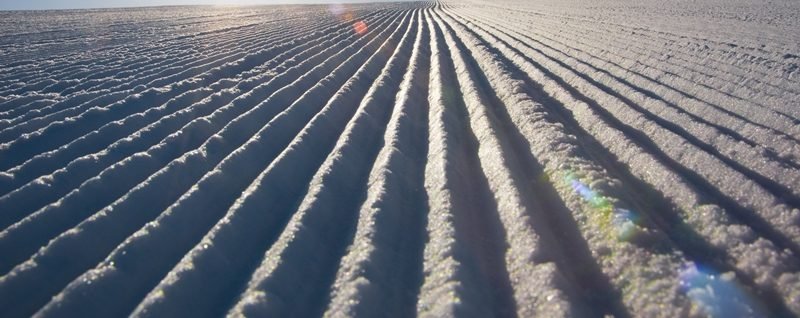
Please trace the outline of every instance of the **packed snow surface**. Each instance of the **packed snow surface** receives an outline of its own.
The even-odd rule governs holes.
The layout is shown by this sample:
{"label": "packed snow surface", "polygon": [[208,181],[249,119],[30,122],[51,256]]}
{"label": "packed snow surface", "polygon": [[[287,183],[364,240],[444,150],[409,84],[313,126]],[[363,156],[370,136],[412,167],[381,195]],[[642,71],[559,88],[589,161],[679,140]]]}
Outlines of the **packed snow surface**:
{"label": "packed snow surface", "polygon": [[800,2],[789,0],[762,1],[548,0],[505,2],[460,1],[253,7],[185,7],[0,13],[0,317],[44,317],[359,316],[563,317],[800,316]]}

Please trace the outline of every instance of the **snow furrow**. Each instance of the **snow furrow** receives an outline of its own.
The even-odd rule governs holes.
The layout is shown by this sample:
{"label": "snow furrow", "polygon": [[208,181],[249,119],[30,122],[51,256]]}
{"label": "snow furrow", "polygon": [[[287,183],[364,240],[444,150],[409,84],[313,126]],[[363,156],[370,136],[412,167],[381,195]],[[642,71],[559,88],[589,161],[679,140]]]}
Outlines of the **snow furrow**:
{"label": "snow furrow", "polygon": [[[355,114],[332,150],[313,177],[304,198],[253,274],[246,289],[228,315],[317,315],[323,312],[329,288],[319,288],[315,286],[330,286],[333,282],[338,263],[353,235],[359,206],[366,195],[369,167],[372,167],[382,143],[380,139],[396,105],[395,95],[407,67],[418,25],[413,19],[420,11],[407,12],[408,25],[402,33],[398,31],[375,55],[391,54],[391,58],[379,74],[370,77],[375,79],[366,98],[361,101]],[[291,281],[299,282],[294,289],[288,290],[279,287]],[[325,252],[318,253],[306,247],[321,245]]]}
{"label": "snow furrow", "polygon": [[[159,167],[176,157],[171,154],[181,149],[172,149],[162,142],[161,146],[145,153],[140,153],[112,166],[98,176],[91,179],[56,203],[37,212],[28,223],[33,222],[39,229],[35,231],[27,231],[29,240],[33,234],[41,239],[65,229],[64,225],[71,226],[109,203],[111,199],[123,194],[129,188],[148,174],[133,178],[126,177]],[[251,130],[260,126],[246,125],[247,121],[262,120],[276,110],[273,104],[291,101],[303,92],[303,87],[307,87],[318,81],[321,75],[333,71],[333,67],[344,61],[354,49],[351,45],[304,75],[289,86],[276,91],[271,98],[239,116],[238,124],[239,130]],[[50,268],[45,266],[30,266],[23,264],[17,266],[20,271],[12,272],[0,279],[0,285],[13,284],[25,284],[26,280],[33,279],[47,272],[61,280],[74,278],[69,274],[84,267],[93,265],[89,259],[85,259],[69,267]],[[28,263],[33,264],[41,264],[43,259],[64,257],[59,253],[70,248],[59,248],[63,245],[83,244],[84,240],[93,240],[93,236],[83,228],[80,235],[70,235],[73,231],[68,231],[39,252]],[[233,119],[219,118],[212,122],[205,118],[194,122],[194,129],[202,131],[213,131],[213,126],[227,123]],[[114,209],[110,207],[106,211],[102,211],[93,218],[88,220],[85,226],[90,226],[97,231],[109,230],[90,221],[94,219],[104,220],[103,216]],[[179,145],[185,144],[191,145],[204,140],[191,141],[192,136],[182,136],[180,131],[171,138]],[[27,301],[28,306],[21,310],[31,310],[30,305],[45,300],[46,290],[26,290],[37,296],[36,300]],[[243,142],[242,138],[253,134],[240,131],[235,135],[228,136],[228,146]],[[18,289],[14,296],[3,297],[2,309],[16,303],[12,300],[27,294]],[[181,193],[167,193],[151,184],[144,188],[149,191],[160,191],[170,197]],[[112,188],[105,185],[103,180],[116,180],[118,184]],[[83,212],[79,215],[72,215],[58,211],[74,211],[76,208]],[[214,146],[221,144],[213,141],[222,138],[213,138],[207,144]],[[37,243],[25,240],[27,246],[36,248]],[[190,173],[191,171],[171,169],[178,173]],[[108,245],[114,245],[111,240],[103,244]],[[128,200],[129,204],[134,204],[138,201]],[[97,246],[100,251],[108,247]],[[173,166],[179,166],[181,162],[177,162]],[[166,180],[168,185],[174,181]],[[3,292],[10,289],[0,288]],[[235,130],[227,129],[230,133]],[[142,185],[149,185],[146,181]],[[135,205],[130,207],[136,209]]]}
{"label": "snow furrow", "polygon": [[[520,315],[529,316],[537,312],[555,315],[574,315],[584,310],[578,305],[563,306],[579,296],[564,283],[565,275],[583,276],[583,280],[594,281],[599,285],[603,284],[597,273],[592,273],[593,265],[583,264],[583,272],[563,273],[565,262],[555,246],[548,246],[548,241],[556,241],[542,217],[530,219],[543,213],[545,203],[522,193],[534,193],[531,188],[530,180],[541,177],[525,171],[531,168],[530,159],[524,159],[524,154],[514,148],[509,131],[502,131],[497,114],[491,113],[491,108],[499,108],[513,100],[502,101],[512,95],[492,85],[500,100],[491,101],[491,95],[479,88],[484,86],[479,82],[471,85],[471,97],[465,96],[473,130],[488,135],[476,137],[483,142],[496,138],[495,145],[488,144],[480,147],[481,163],[485,170],[501,211],[500,215],[504,226],[511,236],[507,239],[510,244],[521,244],[516,248],[512,245],[506,256],[510,274],[528,277],[531,281],[515,286],[515,295],[518,303],[523,303],[527,306],[517,308]],[[486,64],[498,65],[498,61],[489,60],[492,55],[474,42],[467,42],[468,48],[453,50],[457,52],[472,52],[474,62],[469,62],[465,56],[453,57],[462,72],[471,73],[468,78],[472,82],[481,81],[480,76],[486,76],[488,81],[493,84],[499,81],[489,77],[496,76],[505,81],[505,87],[512,88],[520,83],[514,83],[507,74],[486,68]],[[644,287],[644,280],[633,278],[643,273],[617,273],[623,270],[600,263],[599,265],[613,281],[618,281],[617,275],[629,276],[625,288],[634,289],[649,289],[648,293],[654,297],[678,299],[671,288],[662,285],[660,291]],[[622,257],[618,259],[646,263],[645,267],[666,268],[675,260],[671,257],[653,258]],[[602,310],[624,312],[613,298],[602,299],[614,295],[612,290],[609,294],[591,301],[605,303]],[[626,299],[628,308],[647,311],[644,299]],[[453,23],[447,23],[462,41],[468,39]],[[517,206],[518,214],[506,217],[503,212],[511,210],[511,203]],[[517,170],[510,176],[492,178],[488,176],[502,175],[502,170]],[[540,293],[531,292],[528,286],[537,286],[538,291],[546,287],[548,292]],[[620,245],[614,252],[621,254],[633,252]],[[465,44],[457,42],[450,36],[451,48],[458,48]],[[560,240],[569,241],[569,235],[563,232]],[[505,162],[506,168],[493,166],[500,162]],[[514,277],[514,281],[523,282],[523,277]],[[506,158],[491,158],[506,153]],[[583,261],[593,262],[590,256]]]}
{"label": "snow furrow", "polygon": [[[95,312],[104,312],[111,315],[122,314],[133,309],[135,305],[198,240],[223,214],[247,185],[291,139],[304,125],[317,109],[311,103],[323,104],[325,99],[319,97],[331,95],[336,88],[335,81],[329,81],[327,85],[317,85],[328,91],[313,88],[264,126],[258,133],[232,152],[224,150],[219,145],[202,148],[179,159],[180,165],[163,169],[154,175],[162,178],[152,178],[128,193],[122,200],[115,202],[113,212],[104,220],[94,219],[98,223],[117,223],[122,221],[111,219],[120,213],[129,214],[142,206],[132,206],[129,202],[138,202],[139,197],[146,196],[158,202],[144,208],[155,211],[165,210],[159,216],[128,238],[113,251],[100,266],[75,279],[62,293],[59,300],[44,307],[41,312],[47,315],[56,315],[86,311]],[[180,178],[183,185],[171,185],[178,191],[198,179],[195,174],[203,168],[214,167],[178,198],[174,195],[166,196],[154,195],[164,182]],[[205,161],[204,165],[193,165],[191,174],[175,170],[192,161]],[[113,309],[95,301],[104,298],[118,300]],[[155,261],[151,254],[143,257],[136,251],[156,251],[160,254]],[[125,294],[119,294],[106,290],[102,286],[119,286],[116,290]],[[220,162],[213,153],[231,153]],[[228,136],[223,134],[212,138],[216,144]],[[374,50],[371,42],[361,51],[366,53]],[[165,209],[162,202],[170,202],[178,199]],[[139,220],[126,220],[126,223],[140,224]],[[201,215],[195,212],[201,208],[207,211]],[[354,62],[363,54],[355,54]],[[97,224],[102,228],[107,228],[107,224]],[[169,244],[162,241],[169,236]],[[198,155],[206,152],[205,159]],[[305,96],[313,96],[314,102]],[[226,176],[235,176],[229,180]]]}
{"label": "snow furrow", "polygon": [[[209,71],[201,73],[197,71],[189,73],[193,76],[186,76],[186,71],[180,73],[182,77],[172,78],[181,80],[174,82],[167,82],[169,77],[160,78],[160,82],[145,84],[148,89],[141,91],[134,90],[133,94],[118,102],[108,105],[99,105],[88,109],[73,117],[67,117],[64,121],[52,123],[31,133],[25,134],[23,138],[19,138],[13,142],[0,145],[1,149],[18,153],[23,150],[13,148],[17,146],[25,150],[23,142],[39,145],[33,152],[49,145],[38,136],[63,135],[57,131],[69,130],[77,133],[90,131],[98,127],[92,125],[102,124],[119,118],[108,119],[104,118],[114,115],[118,116],[138,112],[143,108],[154,104],[158,105],[171,98],[190,89],[200,87],[211,84],[217,79],[249,69],[272,57],[277,54],[277,50],[269,48],[256,52],[239,53],[201,66]],[[16,127],[11,127],[0,132],[0,136],[20,133]],[[71,128],[71,125],[79,125],[84,130]],[[69,140],[72,134],[61,138]],[[248,53],[252,54],[249,58],[245,57]],[[116,110],[122,108],[126,111]]]}
{"label": "snow furrow", "polygon": [[[197,108],[203,104],[199,101],[211,94],[235,85],[237,92],[244,92],[269,80],[278,69],[267,69],[279,63],[284,64],[288,59],[297,60],[307,58],[320,50],[319,42],[326,38],[311,38],[307,43],[296,45],[305,38],[293,40],[292,44],[296,46],[265,63],[254,68],[265,70],[249,78],[244,79],[237,83],[230,79],[222,79],[206,88],[197,89],[181,94],[161,106],[151,108],[142,113],[131,115],[121,120],[110,123],[55,150],[37,155],[18,166],[7,170],[14,177],[13,184],[0,184],[0,194],[4,194],[18,186],[46,173],[52,172],[60,163],[69,162],[79,155],[103,149],[114,141],[127,135],[137,134],[141,132],[142,127],[188,107]],[[332,27],[328,31],[338,36],[328,41],[334,41],[350,33],[349,24],[344,26]],[[229,102],[234,95],[230,93],[223,103]],[[49,161],[52,168],[45,170],[44,166]],[[196,110],[193,116],[186,119],[197,117]],[[168,110],[168,113],[160,112],[162,110]],[[189,112],[183,112],[187,115],[193,115]],[[152,138],[153,142],[161,138]],[[311,46],[315,50],[308,50]]]}
{"label": "snow furrow", "polygon": [[[633,123],[638,121],[630,119],[632,115],[618,115],[630,109],[639,114],[657,128],[650,128],[646,126],[636,128],[641,131],[647,131],[653,134],[671,134],[686,141],[692,145],[685,147],[698,152],[704,151],[735,171],[725,171],[727,178],[732,178],[738,172],[786,202],[791,206],[800,206],[797,194],[792,192],[791,186],[800,183],[800,174],[787,166],[786,170],[776,162],[771,162],[752,149],[729,149],[735,145],[736,141],[726,139],[722,136],[718,135],[709,127],[701,127],[693,130],[698,137],[689,133],[686,129],[692,129],[694,124],[690,119],[676,123],[668,122],[636,103],[612,91],[588,76],[579,73],[557,60],[549,58],[555,64],[553,68],[554,75],[570,80],[573,87],[586,97],[595,100],[617,118],[623,118],[624,122]],[[498,41],[498,48],[508,50],[508,44]],[[732,158],[721,154],[721,150],[735,154]],[[518,55],[535,56],[533,52],[518,53]],[[679,144],[681,141],[671,141],[671,145]],[[669,116],[675,118],[674,114],[667,113],[664,117]],[[713,142],[715,147],[705,142]],[[545,61],[544,57],[535,60]],[[542,61],[543,66],[549,64]],[[660,144],[661,148],[669,148]],[[695,170],[703,173],[701,169]],[[480,33],[480,28],[475,30]]]}
{"label": "snow furrow", "polygon": [[[0,279],[0,285],[11,284],[22,284],[41,275],[52,275],[53,287],[60,289],[55,279],[65,284],[98,262],[139,225],[148,221],[148,214],[159,212],[182,194],[185,189],[232,150],[243,143],[256,132],[262,123],[278,113],[280,105],[294,100],[320,79],[322,74],[331,74],[325,82],[343,81],[347,79],[341,71],[353,69],[358,65],[359,55],[349,56],[363,40],[376,38],[374,34],[368,34],[346,47],[301,77],[275,92],[267,99],[235,119],[215,118],[196,121],[195,129],[210,130],[216,125],[227,124],[221,131],[204,142],[201,148],[188,152],[176,160],[172,160],[174,150],[163,145],[145,153],[140,153],[112,166],[97,177],[91,179],[56,203],[37,212],[32,220],[39,230],[31,233],[37,233],[40,239],[67,229],[87,216],[92,216],[77,227],[60,235],[25,263]],[[53,268],[38,265],[49,259],[59,259],[67,255],[60,254],[71,246],[79,246],[98,237],[107,237],[86,257],[72,263],[69,267]],[[38,302],[48,301],[46,290],[27,290],[5,297],[0,309],[15,303],[11,300],[18,297],[29,297],[25,306],[17,306],[23,310],[33,310]],[[159,200],[148,201],[152,209],[141,210],[138,198],[159,193]],[[159,172],[147,177],[149,173],[137,178],[124,177],[144,171],[155,171],[164,165]],[[82,215],[65,215],[57,212],[75,210],[84,211]],[[104,180],[116,180],[120,184],[111,188],[104,186]],[[108,232],[112,223],[118,231],[120,226],[129,230]],[[180,142],[182,138],[177,134],[171,139]],[[26,240],[27,245],[34,247],[38,244]],[[145,179],[137,185],[130,182]],[[369,50],[369,46],[362,50],[366,55]],[[137,216],[136,211],[149,213]],[[114,203],[98,211],[115,199]],[[62,214],[62,221],[56,218]],[[109,234],[117,238],[111,240]],[[136,187],[127,192],[130,186]]]}
{"label": "snow furrow", "polygon": [[[496,259],[503,257],[496,252],[489,254],[485,252],[494,250],[490,244],[497,244],[491,234],[487,232],[480,217],[480,209],[489,209],[487,200],[475,200],[478,196],[471,193],[487,193],[485,182],[474,175],[478,170],[476,160],[469,154],[474,152],[474,136],[470,136],[469,143],[464,135],[468,128],[463,120],[465,110],[462,101],[456,91],[455,76],[446,72],[454,72],[447,56],[449,52],[440,32],[435,27],[428,11],[425,16],[431,32],[431,68],[429,90],[429,145],[425,176],[425,187],[429,200],[429,209],[426,229],[428,240],[424,251],[423,272],[424,276],[417,305],[417,315],[427,317],[435,317],[474,314],[478,316],[487,316],[505,311],[502,293],[491,293],[484,278],[487,271],[500,272]],[[471,237],[478,237],[486,243],[480,243]],[[508,284],[502,280],[496,280],[504,284]]]}
{"label": "snow furrow", "polygon": [[[769,78],[776,75],[770,69],[770,64],[783,64],[784,71],[789,67],[788,63],[769,59],[774,58],[775,53],[770,56],[765,56],[757,58],[747,58],[748,54],[729,54],[729,51],[743,48],[736,44],[717,41],[707,38],[702,38],[689,34],[678,34],[671,31],[655,30],[645,25],[633,25],[571,16],[562,12],[556,14],[539,11],[538,16],[563,20],[579,21],[575,26],[588,25],[593,25],[593,31],[611,28],[624,29],[618,32],[625,35],[631,34],[635,36],[641,33],[649,33],[650,37],[645,40],[649,41],[653,37],[669,43],[681,45],[685,44],[702,43],[709,45],[721,54],[711,54],[707,56],[699,55],[692,56],[692,60],[701,60],[710,58],[714,61],[720,61],[726,67],[719,67],[720,70],[730,69],[739,70],[743,74],[758,72],[759,77]],[[794,81],[785,77],[785,71],[778,79]],[[680,54],[686,54],[693,51],[684,48]],[[756,49],[750,48],[751,52],[763,51],[763,47]],[[781,48],[776,47],[779,51]]]}
{"label": "snow furrow", "polygon": [[[243,288],[249,275],[256,265],[267,246],[279,232],[280,224],[285,223],[290,213],[300,200],[304,188],[324,158],[321,154],[329,152],[358,104],[367,92],[368,86],[363,84],[366,78],[372,78],[388,57],[380,55],[372,58],[332,97],[321,111],[313,118],[284,150],[258,176],[228,210],[227,214],[208,233],[146,298],[136,311],[139,315],[156,316],[167,314],[189,313],[186,307],[180,305],[196,301],[197,296],[207,300],[207,306],[232,305],[236,292]],[[241,273],[231,277],[217,276],[221,280],[207,281],[204,272],[225,272],[232,270]],[[217,287],[201,294],[196,294],[191,286],[210,283]],[[199,314],[205,310],[203,306],[192,308],[191,312]],[[245,237],[257,237],[257,240],[241,240]],[[396,30],[395,41],[400,33]],[[235,245],[236,249],[228,248]]]}
{"label": "snow furrow", "polygon": [[[159,157],[164,162],[174,159],[185,152],[198,146],[207,138],[215,133],[231,120],[255,107],[265,108],[263,102],[264,96],[269,96],[284,86],[300,79],[308,85],[315,79],[311,74],[324,74],[328,71],[332,71],[335,65],[344,61],[347,52],[335,52],[339,49],[354,45],[351,41],[332,41],[319,44],[324,50],[296,65],[290,67],[292,60],[285,61],[287,68],[266,83],[261,84],[222,107],[217,106],[219,94],[212,95],[212,99],[206,103],[214,110],[212,114],[197,118],[150,149],[146,155]],[[99,173],[101,169],[126,157],[132,147],[136,147],[142,142],[152,138],[152,130],[118,141],[98,156],[88,155],[74,161],[64,169],[60,169],[50,176],[45,176],[31,182],[24,187],[0,198],[0,202],[18,208],[11,217],[23,216],[48,203],[42,196],[43,192],[54,200],[74,188],[86,179]],[[138,179],[127,180],[131,186],[147,176],[141,175]],[[31,195],[38,196],[39,200],[25,199]],[[237,90],[222,93],[239,94]],[[194,111],[184,115],[198,115]],[[333,52],[337,53],[331,56],[327,55]],[[118,169],[126,169],[121,165]]]}
{"label": "snow furrow", "polygon": [[[660,80],[664,85],[668,84],[710,104],[721,105],[717,108],[726,109],[721,106],[736,107],[727,111],[734,114],[741,115],[771,127],[777,125],[785,132],[789,133],[797,139],[798,133],[796,126],[797,122],[797,115],[791,115],[779,107],[773,107],[761,104],[766,97],[758,97],[751,94],[734,95],[729,92],[719,91],[725,86],[712,87],[715,76],[707,75],[704,79],[692,75],[697,66],[690,67],[670,61],[672,55],[657,51],[652,51],[646,46],[639,48],[645,52],[635,52],[626,42],[619,45],[620,49],[611,51],[603,50],[602,54],[622,56],[622,59],[613,59],[626,63],[631,70],[643,69],[644,73]],[[577,38],[584,38],[590,43],[596,43],[596,39],[587,37],[582,33],[575,32],[571,37],[570,42],[596,48],[600,45],[581,43]],[[664,53],[670,58],[657,58]],[[603,44],[602,48],[611,45],[614,48],[618,48],[612,44]],[[783,102],[793,100],[782,96]],[[731,86],[729,81],[722,81],[724,85]],[[774,103],[781,106],[781,100]],[[765,110],[765,108],[770,111],[754,111],[757,110]],[[610,42],[616,39],[605,39]],[[739,84],[738,87],[747,87]],[[747,83],[743,79],[741,83]]]}
{"label": "snow furrow", "polygon": [[[596,63],[589,64],[588,60],[595,60],[599,58],[586,52],[566,47],[566,51],[573,52],[577,50],[583,61],[577,60],[572,61],[569,57],[562,59],[565,63],[573,65],[577,63],[595,70],[602,74],[594,78],[610,77],[612,82],[620,82],[629,88],[620,88],[624,93],[629,89],[635,91],[625,94],[643,102],[638,103],[645,106],[649,103],[663,103],[677,109],[678,113],[685,110],[692,120],[701,121],[706,125],[710,125],[726,134],[742,141],[753,147],[760,144],[769,147],[766,151],[778,152],[770,158],[797,168],[796,160],[791,159],[793,153],[797,153],[797,141],[790,136],[766,126],[752,122],[747,118],[739,116],[696,99],[648,77],[631,70],[625,69],[621,66],[607,60],[600,60]],[[566,56],[566,52],[561,51],[544,43],[550,41],[543,36],[535,38],[518,33],[519,39],[500,31],[498,31],[512,39],[513,44],[523,40],[527,43],[517,47],[527,47],[540,53],[553,52],[558,56]],[[614,69],[611,73],[594,64],[598,64],[604,67]],[[538,49],[532,46],[535,43],[543,49]],[[564,44],[556,42],[559,46]]]}
{"label": "snow furrow", "polygon": [[[20,123],[13,127],[17,130],[7,129],[0,132],[0,136],[16,132],[20,130],[23,132],[31,132],[40,128],[42,124],[48,123],[52,122],[55,115],[60,119],[69,118],[70,115],[77,117],[87,110],[92,110],[91,106],[100,107],[104,107],[125,97],[140,93],[146,88],[153,88],[161,86],[157,80],[161,79],[161,84],[167,83],[166,78],[170,77],[177,80],[182,79],[187,79],[195,75],[199,75],[198,72],[218,65],[226,59],[218,59],[228,55],[227,59],[230,61],[231,57],[235,55],[242,56],[242,53],[236,54],[235,48],[221,51],[214,56],[192,61],[186,60],[184,64],[179,66],[174,66],[150,76],[144,76],[134,81],[128,81],[122,82],[123,84],[108,88],[107,92],[115,92],[118,97],[108,96],[102,96],[106,99],[100,99],[101,103],[87,104],[83,104],[78,107],[71,107],[64,109],[68,104],[58,104],[53,107],[56,112],[48,114],[50,111],[43,113],[44,117],[39,117],[41,111],[34,113],[35,117],[28,121]],[[218,73],[225,68],[210,69]],[[182,72],[174,72],[171,70],[180,70],[190,68]],[[172,75],[166,76],[164,75],[171,71]],[[126,94],[119,94],[120,91],[128,93]],[[200,64],[191,68],[188,67],[193,65]],[[191,70],[196,70],[193,72],[188,72]],[[85,91],[80,94],[85,95]]]}
{"label": "snow furrow", "polygon": [[[760,262],[757,266],[774,268],[775,274],[766,275],[752,271],[754,267],[753,261],[744,254],[738,251],[728,256],[734,258],[738,264],[732,266],[715,260],[711,260],[716,266],[726,270],[738,269],[740,274],[746,274],[742,278],[749,281],[751,285],[768,290],[774,288],[773,284],[777,281],[791,279],[796,276],[796,262],[791,256],[763,240],[754,245],[749,242],[735,242],[732,237],[727,238],[730,245],[738,245],[736,249],[740,250],[744,249],[751,252],[766,253],[779,260],[767,263]],[[718,245],[719,239],[708,234],[729,230],[741,233],[743,238],[754,234],[750,231],[742,229],[727,217],[718,215],[722,211],[708,207],[714,213],[704,212],[705,216],[711,219],[699,220],[694,216],[690,226],[698,226],[692,230],[699,231],[699,235]],[[698,257],[705,262],[710,260],[696,253],[703,253],[699,246],[693,247],[686,253],[693,253],[692,257]],[[687,236],[689,231],[681,233],[675,233],[682,242],[677,243],[686,245],[685,239],[679,236]],[[706,247],[705,253],[713,252],[714,247]],[[696,213],[697,207],[691,207],[687,212]],[[781,307],[780,302],[773,306]],[[710,227],[719,227],[716,231]],[[655,218],[663,218],[666,216],[662,215]],[[711,221],[714,217],[718,220]],[[734,223],[729,225],[724,223]],[[725,226],[730,226],[727,230]]]}
{"label": "snow furrow", "polygon": [[[422,226],[427,205],[423,187],[423,179],[427,134],[426,106],[428,61],[430,52],[425,49],[428,42],[428,28],[420,10],[417,15],[417,32],[408,68],[395,99],[395,105],[384,138],[383,147],[379,153],[367,182],[370,188],[365,201],[361,206],[354,238],[338,269],[327,308],[324,315],[329,317],[376,316],[386,311],[409,316],[415,313],[416,292],[421,276],[421,252],[423,244]],[[397,76],[390,73],[390,78]]]}
{"label": "snow furrow", "polygon": [[506,0],[438,0],[428,1],[248,6],[173,6],[84,10],[0,11],[0,317],[125,316],[524,317],[791,317],[800,315],[800,114],[800,3],[793,0],[594,1]]}
{"label": "snow furrow", "polygon": [[[574,76],[562,77],[552,73],[551,78],[562,83],[561,86],[584,102],[576,105],[588,105],[599,117],[600,121],[606,121],[648,150],[642,152],[653,153],[658,158],[684,174],[695,184],[710,195],[738,218],[752,224],[754,228],[783,248],[789,248],[798,254],[798,229],[793,221],[800,211],[792,209],[792,205],[797,206],[794,196],[785,197],[785,189],[772,185],[770,180],[762,179],[751,180],[752,175],[747,169],[735,170],[711,154],[703,151],[687,151],[696,147],[685,141],[680,141],[680,136],[657,127],[643,116],[614,107],[604,108],[613,105],[605,102],[602,106],[584,94],[593,94],[587,89],[593,89],[591,85],[583,86],[583,79]],[[549,61],[537,61],[540,68],[546,66],[560,72],[555,62]],[[544,69],[548,73],[552,71]],[[769,191],[778,192],[774,194]]]}

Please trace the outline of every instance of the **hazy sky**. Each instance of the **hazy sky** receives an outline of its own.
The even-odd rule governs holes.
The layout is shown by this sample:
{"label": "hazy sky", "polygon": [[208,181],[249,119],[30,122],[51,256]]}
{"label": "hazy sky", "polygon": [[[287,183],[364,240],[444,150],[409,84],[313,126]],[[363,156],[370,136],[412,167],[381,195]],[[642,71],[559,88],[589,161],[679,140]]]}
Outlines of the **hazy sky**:
{"label": "hazy sky", "polygon": [[94,8],[117,7],[156,6],[165,5],[197,5],[206,4],[231,5],[242,4],[246,5],[259,4],[301,3],[323,3],[346,2],[358,2],[360,1],[334,0],[0,0],[0,10],[53,9]]}

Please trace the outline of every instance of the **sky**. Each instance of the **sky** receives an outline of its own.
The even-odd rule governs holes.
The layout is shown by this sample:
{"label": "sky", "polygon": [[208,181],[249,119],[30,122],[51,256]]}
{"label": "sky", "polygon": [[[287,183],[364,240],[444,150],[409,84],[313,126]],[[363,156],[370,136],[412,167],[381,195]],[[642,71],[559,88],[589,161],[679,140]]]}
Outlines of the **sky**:
{"label": "sky", "polygon": [[0,0],[0,10],[29,10],[62,9],[97,8],[120,7],[158,6],[167,5],[245,5],[268,4],[299,3],[322,3],[345,2],[356,2],[358,1],[328,0]]}

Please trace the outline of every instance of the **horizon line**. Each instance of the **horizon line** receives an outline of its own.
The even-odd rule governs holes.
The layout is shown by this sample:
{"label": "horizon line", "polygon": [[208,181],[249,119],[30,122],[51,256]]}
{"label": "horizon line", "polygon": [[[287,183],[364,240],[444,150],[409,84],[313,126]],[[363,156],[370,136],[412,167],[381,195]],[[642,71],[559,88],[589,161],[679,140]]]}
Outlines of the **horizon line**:
{"label": "horizon line", "polygon": [[155,8],[178,7],[248,7],[271,6],[296,5],[319,5],[342,4],[359,4],[383,2],[389,3],[394,2],[425,2],[422,0],[390,0],[386,1],[376,0],[360,0],[338,1],[313,0],[309,1],[299,0],[288,0],[271,3],[255,3],[233,4],[214,4],[210,3],[190,4],[172,4],[131,6],[127,5],[115,6],[102,6],[96,7],[92,6],[68,8],[0,8],[0,13],[6,12],[43,11],[69,11],[92,10],[115,9],[132,9]]}

